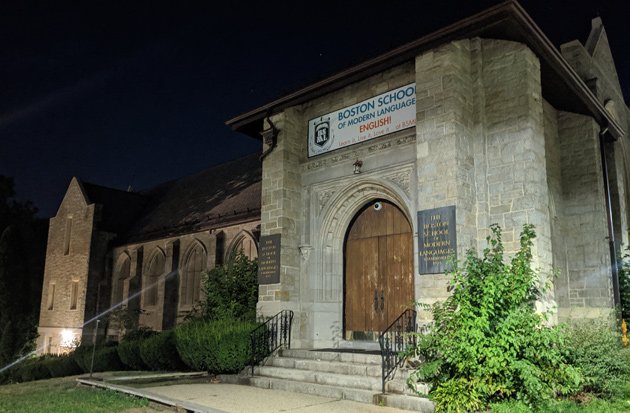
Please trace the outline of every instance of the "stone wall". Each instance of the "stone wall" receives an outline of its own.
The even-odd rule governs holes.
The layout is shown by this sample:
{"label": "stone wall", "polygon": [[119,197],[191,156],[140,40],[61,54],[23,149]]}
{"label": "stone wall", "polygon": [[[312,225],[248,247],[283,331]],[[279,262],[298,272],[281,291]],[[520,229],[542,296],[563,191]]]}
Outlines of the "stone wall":
{"label": "stone wall", "polygon": [[[416,57],[417,88],[419,96],[426,95],[418,104],[417,137],[418,169],[418,210],[453,205],[457,208],[458,258],[462,258],[468,248],[484,249],[491,224],[501,225],[506,253],[515,252],[519,247],[519,235],[523,224],[535,224],[537,235],[534,246],[535,264],[546,278],[550,274],[552,265],[551,226],[549,216],[549,190],[547,180],[545,142],[539,61],[525,45],[505,41],[473,39],[453,42]],[[442,274],[420,276],[416,293],[421,301],[429,304],[447,297],[448,278]],[[429,313],[422,313],[420,319],[427,319]]]}
{"label": "stone wall", "polygon": [[[80,339],[85,316],[86,298],[90,260],[92,253],[92,246],[95,216],[95,206],[86,204],[80,184],[75,178],[71,183],[55,217],[50,219],[39,326],[38,351],[58,353],[69,349],[60,347],[61,333],[65,329],[71,332],[76,340]],[[73,282],[77,282],[76,308],[72,309],[72,300]],[[54,284],[54,298],[52,290]],[[50,307],[52,298],[52,310]]]}
{"label": "stone wall", "polygon": [[[542,282],[550,280],[553,265],[564,266],[568,260],[561,240],[565,235],[563,184],[559,145],[559,122],[555,109],[543,102],[539,60],[527,47],[519,43],[474,38],[449,43],[417,56],[413,64],[404,64],[278,115],[272,119],[280,131],[278,145],[263,163],[263,234],[282,233],[282,271],[280,284],[261,286],[259,308],[265,316],[283,308],[299,309],[297,341],[309,345],[347,345],[341,338],[343,327],[343,244],[346,229],[355,213],[370,200],[381,198],[396,203],[408,217],[414,231],[414,254],[417,258],[417,211],[455,205],[457,216],[457,253],[460,260],[469,248],[484,249],[490,224],[500,224],[508,255],[518,250],[522,224],[534,224],[537,235],[534,245],[534,264],[541,272]],[[305,158],[306,126],[308,120],[361,101],[416,80],[416,131],[404,131],[309,159]],[[418,261],[414,258],[415,298],[429,304],[447,297],[448,277],[443,274],[418,274]],[[358,159],[364,161],[361,175],[352,175],[352,163]],[[552,290],[541,303],[547,308],[553,305]],[[428,321],[428,313],[420,313],[420,321]],[[292,210],[297,198],[301,211]],[[299,284],[295,280],[295,269],[299,269]]]}
{"label": "stone wall", "polygon": [[[473,151],[474,137],[472,132],[473,124],[473,107],[474,85],[472,81],[470,41],[460,41],[447,44],[416,57],[415,68],[418,99],[417,108],[416,144],[417,162],[417,211],[454,205],[456,209],[457,241],[457,258],[463,257],[465,250],[476,245],[476,216],[477,212],[475,178]],[[449,278],[442,274],[422,274],[417,277],[416,296],[421,303],[431,304],[446,297]],[[428,320],[429,314],[422,310],[419,318],[424,321]]]}
{"label": "stone wall", "polygon": [[568,278],[567,245],[566,240],[567,232],[565,214],[565,205],[563,193],[562,171],[562,160],[563,153],[558,128],[558,111],[546,101],[544,101],[544,125],[547,159],[547,178],[549,190],[549,208],[551,223],[551,239],[553,255],[553,268],[556,278],[554,282],[554,292],[557,305],[568,306],[567,291],[557,284]]}
{"label": "stone wall", "polygon": [[[117,306],[115,291],[122,286],[124,302],[121,309],[141,309],[138,319],[139,325],[158,331],[172,327],[174,323],[181,322],[193,308],[194,304],[183,304],[180,298],[182,285],[181,280],[188,255],[193,248],[200,247],[205,253],[205,268],[213,268],[217,263],[216,255],[217,249],[217,234],[222,234],[224,241],[224,261],[230,255],[237,242],[244,237],[253,238],[259,224],[259,220],[246,223],[174,237],[120,246],[112,249],[112,272],[110,276],[111,293],[108,299],[112,308]],[[157,281],[157,299],[154,305],[148,302],[148,290],[151,286],[148,279],[149,269],[152,258],[156,255],[161,255],[164,261],[164,273],[160,275]],[[130,259],[130,279],[120,279],[121,268],[125,259]],[[114,338],[119,336],[119,325],[111,322],[107,335]],[[172,311],[174,320],[169,320],[169,315]],[[134,294],[138,295],[136,299],[130,299]]]}
{"label": "stone wall", "polygon": [[[281,235],[280,248],[280,283],[261,285],[259,289],[258,313],[264,317],[272,316],[283,309],[298,310],[297,305],[300,289],[300,265],[297,248],[300,244],[299,228],[302,223],[302,197],[299,168],[300,163],[305,157],[305,143],[296,137],[305,135],[304,128],[300,122],[302,118],[299,108],[291,108],[280,114],[272,117],[271,122],[279,132],[276,138],[276,145],[263,160],[261,214],[261,236],[277,234]],[[299,319],[295,318],[294,325],[299,326]],[[264,145],[263,150],[268,150],[270,146]],[[267,120],[266,128],[272,127]]]}
{"label": "stone wall", "polygon": [[630,143],[627,131],[630,130],[630,113],[626,105],[613,57],[601,17],[592,19],[590,35],[584,45],[577,40],[572,41],[562,45],[561,50],[563,56],[583,80],[621,128],[627,133],[607,149],[614,154],[609,160],[609,173],[611,185],[612,205],[614,216],[614,224],[615,238],[617,251],[628,245],[628,219],[627,212],[628,194],[627,183],[630,178],[630,169],[626,166],[630,160]]}
{"label": "stone wall", "polygon": [[[280,131],[277,147],[263,161],[262,235],[281,233],[281,283],[260,286],[259,313],[268,317],[283,309],[296,310],[293,339],[296,345],[317,346],[329,346],[339,343],[343,326],[343,242],[347,225],[357,211],[372,198],[387,198],[388,190],[392,200],[403,209],[412,223],[413,204],[409,201],[411,185],[415,180],[414,165],[415,155],[413,129],[308,159],[306,155],[306,127],[308,120],[409,83],[413,81],[413,65],[407,64],[379,74],[274,117],[272,121]],[[362,173],[355,176],[353,164],[358,158],[363,161]]]}
{"label": "stone wall", "polygon": [[592,118],[558,111],[557,119],[561,158],[562,184],[563,222],[567,264],[555,284],[559,308],[558,316],[560,320],[604,317],[609,315],[612,308],[612,290],[610,270],[610,256],[607,239],[607,232],[606,210],[598,135],[599,127]]}
{"label": "stone wall", "polygon": [[[205,268],[213,268],[216,263],[216,236],[221,233],[224,240],[224,258],[228,257],[243,239],[256,240],[259,220],[202,232],[122,246],[112,249],[111,244],[115,234],[99,230],[99,225],[102,205],[88,204],[81,185],[76,178],[71,182],[57,214],[50,221],[41,307],[37,348],[39,353],[56,353],[69,351],[71,347],[61,345],[63,331],[69,341],[92,340],[97,319],[101,319],[99,335],[106,334],[113,338],[119,337],[118,323],[109,321],[111,310],[121,307],[116,298],[118,289],[122,289],[122,298],[127,298],[136,295],[137,299],[128,300],[122,307],[137,318],[139,325],[156,330],[172,327],[193,309],[193,305],[179,305],[179,275],[191,248],[196,245],[200,246],[206,254]],[[165,273],[160,275],[157,285],[157,301],[154,306],[148,304],[146,294],[148,267],[154,254],[163,254]],[[120,282],[121,266],[125,258],[129,260],[129,277]]]}

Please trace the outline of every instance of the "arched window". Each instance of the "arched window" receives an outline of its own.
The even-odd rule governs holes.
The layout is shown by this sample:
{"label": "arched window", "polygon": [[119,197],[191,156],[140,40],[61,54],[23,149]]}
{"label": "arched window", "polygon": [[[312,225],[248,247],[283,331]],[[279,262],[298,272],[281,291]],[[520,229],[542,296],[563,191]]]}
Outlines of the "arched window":
{"label": "arched window", "polygon": [[235,256],[241,250],[245,256],[252,260],[256,259],[258,256],[258,249],[256,241],[250,233],[243,231],[237,235],[231,243],[229,252],[228,256],[228,260]]}
{"label": "arched window", "polygon": [[196,242],[186,256],[183,268],[182,282],[180,302],[184,305],[190,305],[199,300],[201,285],[201,274],[206,268],[206,264],[207,260],[206,255],[206,251],[200,243]]}
{"label": "arched window", "polygon": [[215,250],[215,266],[219,267],[224,264],[225,242],[225,234],[223,231],[219,231],[216,235]]}
{"label": "arched window", "polygon": [[130,273],[130,268],[131,262],[129,257],[125,256],[123,260],[119,265],[114,277],[114,293],[112,297],[112,306],[116,305],[120,303],[124,300],[124,289],[125,283],[129,277]]}
{"label": "arched window", "polygon": [[156,306],[158,299],[158,285],[159,277],[165,272],[165,259],[164,254],[159,251],[153,255],[149,264],[146,280],[145,301],[145,306]]}

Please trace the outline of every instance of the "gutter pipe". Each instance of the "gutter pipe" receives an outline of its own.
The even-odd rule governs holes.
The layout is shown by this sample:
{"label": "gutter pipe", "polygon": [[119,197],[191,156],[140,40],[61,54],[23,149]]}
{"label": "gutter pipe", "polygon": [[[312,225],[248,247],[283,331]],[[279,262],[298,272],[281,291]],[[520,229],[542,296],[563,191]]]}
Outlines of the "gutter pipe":
{"label": "gutter pipe", "polygon": [[604,186],[606,205],[608,232],[608,239],[611,263],[611,270],[613,289],[613,298],[615,307],[621,306],[619,279],[619,265],[614,233],[612,203],[608,169],[607,153],[606,148],[606,136],[609,132],[608,127],[602,127],[599,134],[600,148]]}

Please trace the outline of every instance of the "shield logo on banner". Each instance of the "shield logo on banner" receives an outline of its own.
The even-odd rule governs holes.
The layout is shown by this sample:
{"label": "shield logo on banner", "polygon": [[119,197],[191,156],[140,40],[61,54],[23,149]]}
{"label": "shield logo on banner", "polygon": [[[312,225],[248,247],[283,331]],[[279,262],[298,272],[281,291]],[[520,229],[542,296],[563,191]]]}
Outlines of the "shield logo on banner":
{"label": "shield logo on banner", "polygon": [[320,147],[324,147],[330,139],[330,123],[328,118],[319,122],[315,124],[314,131],[314,135],[313,139],[315,144]]}

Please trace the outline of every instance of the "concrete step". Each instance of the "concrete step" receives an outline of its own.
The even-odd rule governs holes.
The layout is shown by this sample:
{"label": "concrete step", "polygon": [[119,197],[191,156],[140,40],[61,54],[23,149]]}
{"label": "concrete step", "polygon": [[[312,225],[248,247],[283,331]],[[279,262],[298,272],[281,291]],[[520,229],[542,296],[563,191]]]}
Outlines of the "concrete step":
{"label": "concrete step", "polygon": [[[264,367],[274,367],[287,369],[290,371],[275,370],[268,370],[263,374],[272,377],[286,378],[314,382],[318,379],[327,383],[342,384],[350,382],[356,377],[370,378],[377,379],[377,381],[370,380],[368,385],[364,379],[359,382],[364,384],[363,388],[376,389],[377,383],[379,391],[381,387],[381,365],[372,363],[373,357],[366,359],[362,357],[354,358],[354,360],[365,361],[371,361],[367,364],[354,362],[328,361],[316,359],[296,358],[300,356],[314,357],[328,359],[338,359],[329,352],[322,352],[303,350],[296,350],[292,351],[285,351],[281,356],[271,357],[265,361]],[[386,392],[391,393],[413,395],[417,394],[407,385],[407,379],[413,370],[406,368],[399,368],[391,379],[386,382]],[[327,377],[320,375],[316,379],[316,373],[331,373],[337,375],[344,375],[353,376],[349,379],[338,377]],[[421,383],[415,386],[422,393],[428,393],[428,386]],[[303,371],[311,372],[306,375]],[[262,374],[259,370],[256,374]],[[365,354],[358,354],[364,357]]]}
{"label": "concrete step", "polygon": [[329,398],[350,400],[370,404],[374,403],[375,392],[367,390],[350,388],[331,385],[313,383],[309,382],[303,382],[271,377],[267,377],[255,376],[250,378],[249,383],[256,387],[294,392],[315,395]]}
{"label": "concrete step", "polygon": [[378,354],[343,352],[331,351],[322,351],[299,349],[281,349],[278,354],[280,357],[306,359],[325,361],[334,361],[338,362],[362,364],[381,365],[381,356]]}
{"label": "concrete step", "polygon": [[258,376],[249,378],[248,384],[256,387],[301,393],[336,399],[351,400],[368,404],[372,404],[425,413],[433,413],[434,409],[433,403],[428,399],[416,396],[395,394],[388,394],[384,395],[377,392],[366,390],[312,383],[297,382],[295,381],[276,378]]}
{"label": "concrete step", "polygon": [[290,380],[298,382],[312,383],[357,389],[368,390],[375,392],[380,392],[381,388],[381,379],[378,377],[371,377],[363,375],[359,376],[296,369],[268,366],[259,366],[254,369],[254,376],[260,376]]}
{"label": "concrete step", "polygon": [[424,413],[434,413],[434,404],[429,399],[421,397],[409,395],[389,394],[377,394],[374,398],[374,404],[406,410],[414,411]]}
{"label": "concrete step", "polygon": [[[276,355],[268,358],[263,365],[254,367],[254,376],[244,379],[248,384],[258,387],[316,395],[338,399],[344,399],[426,413],[433,412],[433,403],[426,399],[418,396],[407,384],[407,379],[413,370],[406,368],[399,368],[393,378],[386,382],[386,394],[382,394],[381,369],[381,355],[358,352],[317,351],[302,349],[281,349]],[[416,389],[421,392],[428,392],[428,386],[421,383],[416,385]]]}
{"label": "concrete step", "polygon": [[[415,396],[418,394],[408,386],[407,380],[414,370],[407,368],[398,368],[395,373],[393,378],[392,378],[386,382],[386,390],[388,393],[405,394]],[[427,395],[430,389],[429,384],[418,382],[413,385],[417,391],[422,394]]]}
{"label": "concrete step", "polygon": [[336,361],[328,361],[313,359],[309,359],[286,357],[271,357],[266,361],[265,366],[280,367],[294,369],[314,371],[350,375],[376,377],[380,378],[382,373],[380,365],[370,364],[348,363]]}

